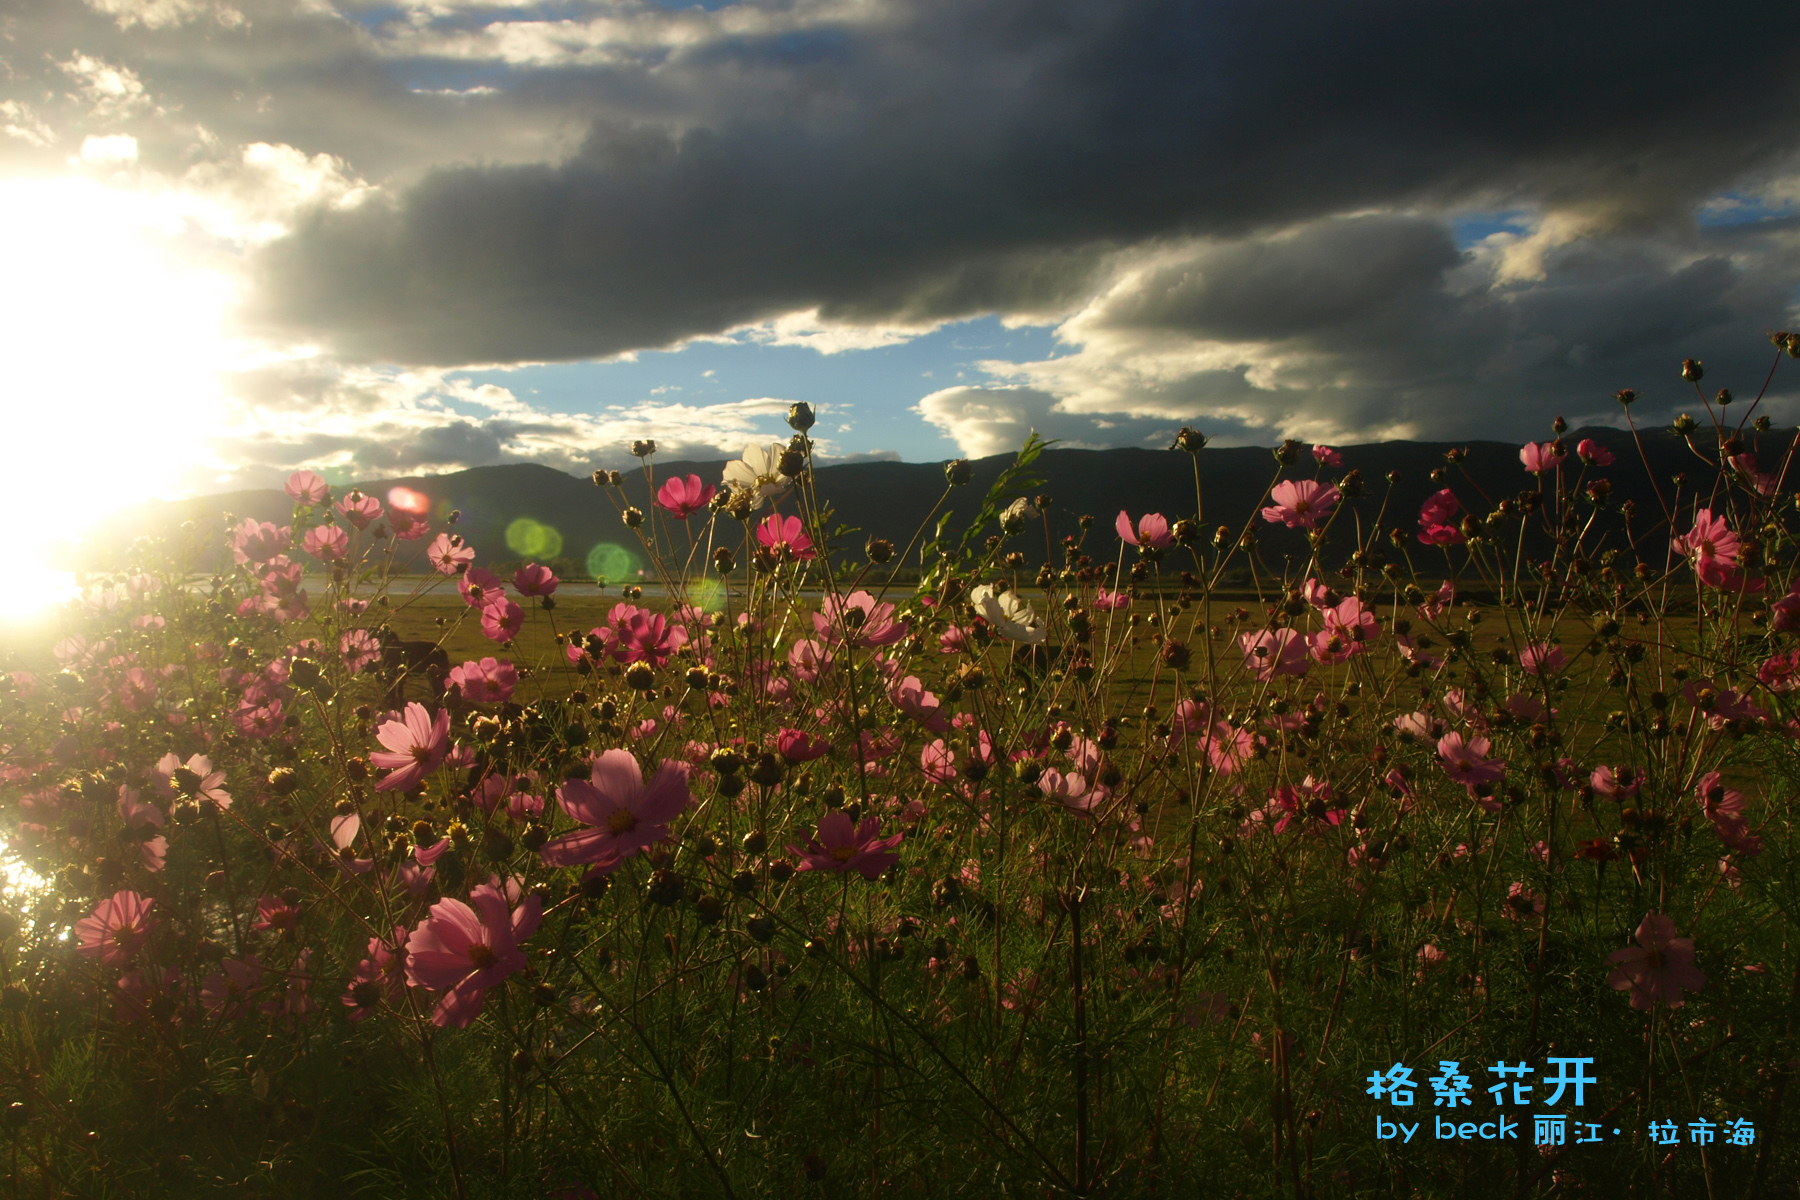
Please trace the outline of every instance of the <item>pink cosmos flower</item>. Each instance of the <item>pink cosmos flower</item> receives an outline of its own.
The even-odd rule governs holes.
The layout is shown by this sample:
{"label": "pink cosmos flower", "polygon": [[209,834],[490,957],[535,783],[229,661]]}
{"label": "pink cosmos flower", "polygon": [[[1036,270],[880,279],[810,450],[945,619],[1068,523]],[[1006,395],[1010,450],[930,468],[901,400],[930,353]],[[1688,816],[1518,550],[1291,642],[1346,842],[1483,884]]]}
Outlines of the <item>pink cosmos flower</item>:
{"label": "pink cosmos flower", "polygon": [[1339,469],[1343,464],[1342,456],[1337,450],[1325,445],[1314,445],[1311,452],[1314,458],[1321,465]]}
{"label": "pink cosmos flower", "polygon": [[256,917],[252,926],[254,930],[275,932],[290,938],[297,926],[301,911],[297,904],[290,904],[277,895],[263,895],[258,900]]}
{"label": "pink cosmos flower", "polygon": [[314,472],[306,470],[297,470],[290,475],[285,486],[285,492],[298,503],[313,505],[324,504],[329,498],[329,488],[325,480]]}
{"label": "pink cosmos flower", "polygon": [[458,689],[466,700],[475,703],[502,703],[511,698],[517,683],[517,670],[511,662],[497,660],[490,656],[477,661],[467,661],[449,671],[447,679],[448,685]]}
{"label": "pink cosmos flower", "polygon": [[1697,991],[1706,983],[1706,976],[1697,969],[1692,938],[1678,937],[1673,919],[1662,914],[1648,913],[1634,934],[1639,945],[1615,951],[1609,955],[1607,961],[1616,964],[1608,976],[1608,985],[1617,990],[1631,989],[1631,1007],[1649,1010],[1659,1001],[1672,1009],[1685,1004],[1684,991]]}
{"label": "pink cosmos flower", "polygon": [[1304,636],[1292,628],[1282,628],[1243,633],[1239,639],[1247,670],[1251,670],[1259,681],[1266,681],[1281,676],[1304,676],[1310,665],[1307,658],[1308,644]]}
{"label": "pink cosmos flower", "polygon": [[361,492],[353,490],[340,500],[336,510],[358,530],[365,530],[383,515],[382,505],[376,499]]}
{"label": "pink cosmos flower", "polygon": [[303,538],[303,548],[307,554],[323,562],[341,562],[347,557],[349,545],[349,535],[342,527],[321,525],[309,530]]}
{"label": "pink cosmos flower", "polygon": [[[967,631],[960,626],[952,624],[937,638],[940,654],[962,654],[971,648]],[[1800,596],[1795,601],[1796,612],[1800,614]],[[1800,626],[1800,619],[1795,623]]]}
{"label": "pink cosmos flower", "polygon": [[1487,758],[1491,745],[1487,738],[1476,736],[1465,740],[1462,734],[1452,731],[1439,740],[1437,747],[1442,765],[1452,779],[1467,786],[1496,782],[1503,778],[1506,768],[1506,762]]}
{"label": "pink cosmos flower", "polygon": [[466,544],[460,536],[445,532],[439,534],[427,552],[428,559],[439,574],[446,576],[455,576],[466,570],[473,562],[475,555],[473,547]]}
{"label": "pink cosmos flower", "polygon": [[802,683],[812,684],[829,672],[833,664],[833,656],[818,642],[810,640],[799,640],[791,646],[787,656],[787,661],[795,679]]}
{"label": "pink cosmos flower", "polygon": [[772,513],[756,527],[756,537],[760,545],[781,557],[799,560],[809,560],[816,557],[816,551],[799,518]]}
{"label": "pink cosmos flower", "polygon": [[1275,505],[1261,509],[1265,522],[1283,524],[1290,528],[1316,529],[1319,523],[1327,518],[1341,496],[1336,487],[1309,480],[1287,480],[1276,485],[1270,494]]}
{"label": "pink cosmos flower", "polygon": [[1606,467],[1614,464],[1615,457],[1611,451],[1591,439],[1582,439],[1577,445],[1577,455],[1584,463],[1594,466]]}
{"label": "pink cosmos flower", "polygon": [[1645,780],[1645,774],[1641,769],[1628,766],[1600,765],[1591,772],[1590,783],[1597,794],[1622,802],[1636,795]]}
{"label": "pink cosmos flower", "polygon": [[894,619],[894,604],[878,603],[868,592],[859,590],[851,593],[848,597],[824,596],[819,611],[812,616],[815,629],[821,637],[834,642],[846,642],[858,648],[877,648],[900,642],[908,633],[908,624]]}
{"label": "pink cosmos flower", "polygon": [[147,870],[157,872],[164,868],[167,845],[166,838],[153,832],[163,826],[165,819],[161,810],[155,805],[141,799],[138,790],[121,785],[118,794],[118,812],[132,840],[138,842],[141,861]]}
{"label": "pink cosmos flower", "polygon": [[541,901],[532,894],[518,908],[509,908],[508,895],[492,884],[482,884],[469,893],[473,906],[448,897],[432,905],[429,916],[414,929],[407,941],[406,975],[408,983],[441,994],[432,1022],[441,1027],[465,1028],[482,1010],[486,992],[529,965],[518,943],[534,934],[542,919]]}
{"label": "pink cosmos flower", "polygon": [[[615,621],[614,631],[616,635],[611,647],[612,656],[621,663],[644,661],[659,668],[665,665],[688,640],[687,631],[680,625],[671,623],[661,614],[634,608],[628,617]],[[615,607],[615,617],[619,610]]]}
{"label": "pink cosmos flower", "polygon": [[1121,538],[1129,544],[1157,551],[1165,550],[1174,545],[1174,539],[1168,520],[1160,513],[1149,513],[1141,517],[1134,529],[1127,512],[1121,509],[1115,522],[1115,527]]}
{"label": "pink cosmos flower", "polygon": [[830,753],[830,743],[799,730],[784,728],[776,736],[776,747],[781,756],[790,763],[798,764],[822,758]]}
{"label": "pink cosmos flower", "polygon": [[1541,918],[1545,911],[1545,902],[1543,898],[1530,890],[1521,882],[1515,882],[1510,885],[1507,895],[1502,903],[1502,913],[1516,924],[1527,917]]}
{"label": "pink cosmos flower", "polygon": [[158,923],[149,916],[156,901],[130,890],[121,890],[109,898],[100,901],[91,915],[74,925],[80,954],[98,958],[103,966],[116,967],[128,961],[145,942]]}
{"label": "pink cosmos flower", "polygon": [[1715,517],[1708,508],[1696,511],[1694,526],[1690,532],[1672,540],[1672,549],[1690,559],[1702,582],[1715,587],[1729,586],[1736,571],[1741,551],[1741,542],[1728,527],[1723,517]]}
{"label": "pink cosmos flower", "polygon": [[1445,488],[1435,493],[1422,504],[1418,519],[1420,527],[1419,540],[1424,545],[1449,545],[1460,544],[1466,539],[1454,520],[1462,506],[1450,488]]}
{"label": "pink cosmos flower", "polygon": [[789,851],[802,859],[798,871],[827,871],[840,873],[855,870],[872,882],[898,861],[899,856],[891,851],[903,841],[904,833],[881,838],[878,818],[869,815],[853,828],[851,818],[841,810],[835,809],[824,814],[819,821],[816,834],[809,839],[806,848],[790,844]]}
{"label": "pink cosmos flower", "polygon": [[409,701],[401,718],[386,720],[376,731],[377,739],[388,749],[370,754],[371,765],[392,772],[377,783],[376,790],[408,791],[437,769],[448,753],[450,716],[448,709],[440,709],[434,717],[421,703]]}
{"label": "pink cosmos flower", "polygon": [[207,1012],[226,1017],[239,1015],[247,1011],[250,997],[261,985],[266,970],[258,956],[248,955],[241,959],[225,959],[221,964],[222,970],[211,974],[202,982],[201,1003]]}
{"label": "pink cosmos flower", "polygon": [[182,764],[174,753],[168,753],[153,768],[156,790],[165,795],[184,794],[222,809],[230,808],[232,801],[230,794],[224,789],[225,773],[221,770],[214,770],[208,756],[195,754]]}
{"label": "pink cosmos flower", "polygon": [[481,607],[481,627],[484,634],[492,640],[501,643],[508,643],[514,640],[522,629],[524,614],[520,606],[502,593],[495,593]]}
{"label": "pink cosmos flower", "polygon": [[1129,608],[1131,601],[1130,596],[1123,592],[1110,592],[1101,587],[1093,600],[1092,606],[1095,611],[1116,611]]}
{"label": "pink cosmos flower", "polygon": [[1106,789],[1093,787],[1088,779],[1078,772],[1072,771],[1065,773],[1046,768],[1040,776],[1037,785],[1041,793],[1060,804],[1071,813],[1078,816],[1090,816],[1106,794]]}
{"label": "pink cosmos flower", "polygon": [[430,534],[430,521],[424,517],[392,509],[390,516],[395,538],[402,540],[421,540]]}
{"label": "pink cosmos flower", "polygon": [[381,658],[381,648],[378,639],[367,629],[358,628],[345,633],[340,640],[340,653],[350,674],[354,676],[372,665]]}
{"label": "pink cosmos flower", "polygon": [[1563,462],[1565,455],[1561,448],[1554,442],[1536,443],[1527,442],[1520,450],[1519,457],[1526,471],[1537,474],[1556,469]]}
{"label": "pink cosmos flower", "polygon": [[157,686],[151,674],[140,667],[132,667],[127,670],[120,681],[116,694],[121,705],[130,712],[141,712],[152,703],[157,693]]}
{"label": "pink cosmos flower", "polygon": [[535,563],[522,566],[515,571],[514,586],[520,595],[537,597],[553,595],[561,581],[549,568]]}
{"label": "pink cosmos flower", "polygon": [[247,517],[234,532],[232,542],[235,560],[239,563],[264,563],[283,553],[291,543],[291,527],[278,528],[270,522],[259,522]]}
{"label": "pink cosmos flower", "polygon": [[937,696],[925,688],[919,677],[908,675],[891,684],[888,693],[891,702],[902,712],[932,732],[941,734],[948,729],[948,720],[942,710],[941,702]]}
{"label": "pink cosmos flower", "polygon": [[706,508],[716,491],[713,486],[705,484],[698,475],[689,474],[684,480],[671,477],[660,488],[656,497],[656,503],[676,518],[684,520],[694,512]]}
{"label": "pink cosmos flower", "polygon": [[541,858],[550,867],[593,863],[594,870],[608,874],[624,860],[669,835],[669,823],[693,802],[688,785],[689,765],[677,760],[664,760],[646,786],[638,760],[629,751],[614,748],[593,759],[588,780],[577,779],[566,782],[556,791],[557,799],[566,814],[586,827],[556,838],[541,848]]}
{"label": "pink cosmos flower", "polygon": [[1521,652],[1519,661],[1522,669],[1527,673],[1536,676],[1555,673],[1563,669],[1567,664],[1567,657],[1560,647],[1549,643],[1539,643],[1531,645]]}
{"label": "pink cosmos flower", "polygon": [[1800,649],[1775,653],[1758,668],[1758,679],[1763,685],[1776,694],[1785,694],[1800,686]]}
{"label": "pink cosmos flower", "polygon": [[1253,759],[1259,739],[1251,730],[1235,728],[1225,721],[1218,721],[1199,739],[1197,750],[1205,754],[1212,769],[1219,774],[1228,776],[1242,771]]}
{"label": "pink cosmos flower", "polygon": [[504,594],[504,583],[499,577],[481,567],[469,566],[457,579],[457,588],[467,606],[479,608]]}

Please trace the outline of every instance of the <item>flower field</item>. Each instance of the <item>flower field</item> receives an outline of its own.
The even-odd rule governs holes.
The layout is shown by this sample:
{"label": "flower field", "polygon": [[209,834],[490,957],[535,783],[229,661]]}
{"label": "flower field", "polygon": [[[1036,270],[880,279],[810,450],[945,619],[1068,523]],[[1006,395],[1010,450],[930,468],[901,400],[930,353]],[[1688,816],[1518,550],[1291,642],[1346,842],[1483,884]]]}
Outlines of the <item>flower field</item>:
{"label": "flower field", "polygon": [[143,540],[0,672],[0,1078],[10,1196],[444,1197],[753,1196],[1794,1196],[1800,1033],[1794,799],[1800,778],[1800,577],[1793,440],[1731,394],[1699,392],[1695,417],[1638,436],[1686,440],[1689,475],[1654,481],[1657,509],[1612,502],[1612,479],[1644,467],[1585,440],[1524,445],[1515,494],[1481,495],[1448,456],[1422,509],[1396,513],[1348,452],[1288,442],[1274,452],[1264,501],[1247,513],[1207,509],[1205,437],[1184,429],[1169,452],[1193,460],[1194,510],[1083,515],[1054,538],[1055,481],[1034,475],[1035,436],[984,496],[954,462],[906,546],[839,528],[812,472],[811,412],[797,404],[791,441],[752,447],[718,479],[657,477],[653,443],[633,446],[657,500],[640,511],[599,471],[596,492],[654,566],[652,592],[573,598],[543,565],[491,573],[455,530],[297,471],[291,522]]}

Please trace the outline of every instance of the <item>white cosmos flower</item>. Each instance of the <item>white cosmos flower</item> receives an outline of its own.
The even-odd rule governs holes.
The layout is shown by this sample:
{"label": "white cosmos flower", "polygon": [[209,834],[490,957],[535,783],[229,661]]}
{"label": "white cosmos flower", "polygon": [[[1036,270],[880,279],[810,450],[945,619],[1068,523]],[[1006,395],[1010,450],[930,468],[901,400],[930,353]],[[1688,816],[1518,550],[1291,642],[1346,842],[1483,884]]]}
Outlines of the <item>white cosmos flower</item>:
{"label": "white cosmos flower", "polygon": [[750,496],[753,507],[759,508],[766,502],[784,495],[792,481],[779,471],[779,463],[786,446],[780,442],[774,442],[765,447],[752,445],[746,448],[742,458],[727,465],[723,474],[723,482],[730,489]]}
{"label": "white cosmos flower", "polygon": [[983,585],[971,591],[970,602],[975,611],[1008,640],[1033,644],[1043,643],[1046,636],[1045,626],[1028,604],[1011,591],[998,593],[992,585]]}
{"label": "white cosmos flower", "polygon": [[1027,498],[1019,497],[1001,514],[1001,525],[1009,532],[1016,532],[1025,522],[1037,519],[1041,513]]}

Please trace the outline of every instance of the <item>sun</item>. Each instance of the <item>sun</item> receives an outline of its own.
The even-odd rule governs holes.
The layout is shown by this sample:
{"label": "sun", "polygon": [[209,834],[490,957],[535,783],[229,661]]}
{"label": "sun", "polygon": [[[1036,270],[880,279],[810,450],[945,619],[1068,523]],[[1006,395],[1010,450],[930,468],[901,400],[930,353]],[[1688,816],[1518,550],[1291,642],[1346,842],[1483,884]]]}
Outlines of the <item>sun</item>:
{"label": "sun", "polygon": [[223,330],[232,296],[227,276],[200,263],[184,221],[159,197],[80,177],[0,180],[0,328],[7,332],[4,469],[16,508],[9,538],[16,570],[44,572],[102,513],[187,490],[213,466],[209,445],[223,412],[219,372],[235,353]]}

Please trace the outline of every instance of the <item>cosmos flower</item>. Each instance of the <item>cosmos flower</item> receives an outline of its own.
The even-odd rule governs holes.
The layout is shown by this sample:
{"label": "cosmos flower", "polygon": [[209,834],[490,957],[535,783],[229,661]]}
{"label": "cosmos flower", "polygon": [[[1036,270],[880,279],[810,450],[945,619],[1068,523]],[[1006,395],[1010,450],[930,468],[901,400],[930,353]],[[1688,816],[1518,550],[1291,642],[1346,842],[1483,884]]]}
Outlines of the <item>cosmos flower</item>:
{"label": "cosmos flower", "polygon": [[439,900],[406,940],[406,982],[440,993],[432,1022],[440,1027],[465,1028],[481,1011],[488,991],[529,965],[518,943],[534,934],[542,918],[540,898],[531,894],[518,908],[510,908],[507,895],[492,883],[478,886],[469,894],[474,907],[452,897]]}
{"label": "cosmos flower", "polygon": [[303,548],[307,554],[323,562],[341,562],[347,557],[350,536],[342,527],[321,525],[307,531],[303,539]]}
{"label": "cosmos flower", "polygon": [[779,464],[785,449],[784,443],[773,442],[763,447],[752,445],[747,447],[742,458],[727,465],[723,473],[723,483],[738,495],[747,496],[753,509],[785,494],[792,481],[780,471]]}
{"label": "cosmos flower", "polygon": [[1638,927],[1635,934],[1638,945],[1615,951],[1606,960],[1615,965],[1608,977],[1608,985],[1617,990],[1631,990],[1631,1007],[1648,1010],[1660,1001],[1672,1010],[1685,1004],[1683,992],[1700,990],[1707,978],[1697,969],[1692,938],[1678,937],[1673,919],[1662,914],[1648,913]]}
{"label": "cosmos flower", "polygon": [[536,597],[549,596],[555,593],[560,581],[550,568],[534,563],[519,567],[514,573],[514,586],[520,595]]}
{"label": "cosmos flower", "polygon": [[1143,549],[1158,551],[1166,550],[1176,543],[1167,520],[1161,513],[1149,513],[1142,516],[1134,527],[1126,511],[1122,509],[1115,520],[1115,527],[1120,537],[1128,543]]}
{"label": "cosmos flower", "polygon": [[1565,455],[1555,442],[1537,443],[1528,442],[1520,449],[1519,456],[1524,468],[1528,472],[1540,475],[1547,471],[1556,469],[1563,462]]}
{"label": "cosmos flower", "polygon": [[474,548],[466,543],[460,536],[444,532],[439,534],[428,549],[427,556],[436,571],[443,576],[455,576],[466,570],[473,562],[475,555]]}
{"label": "cosmos flower", "polygon": [[518,676],[514,664],[488,656],[478,661],[467,661],[449,671],[447,685],[457,688],[466,700],[476,703],[502,703],[511,698],[516,687]]}
{"label": "cosmos flower", "polygon": [[591,864],[599,871],[609,872],[624,860],[669,835],[669,823],[692,803],[686,762],[664,760],[646,786],[637,757],[623,749],[608,750],[592,761],[589,778],[566,781],[557,791],[557,799],[565,813],[585,827],[545,843],[539,854],[548,866]]}
{"label": "cosmos flower", "polygon": [[1487,738],[1476,736],[1465,740],[1461,733],[1451,732],[1439,740],[1437,747],[1441,763],[1446,771],[1456,782],[1471,786],[1478,784],[1495,782],[1503,778],[1506,768],[1506,762],[1487,758],[1491,745]]}
{"label": "cosmos flower", "polygon": [[803,524],[799,518],[772,513],[757,526],[755,531],[757,540],[760,545],[781,557],[799,560],[809,560],[816,557],[816,551],[810,538],[804,531]]}
{"label": "cosmos flower", "polygon": [[1259,681],[1266,681],[1279,676],[1303,676],[1310,666],[1307,656],[1309,647],[1307,639],[1295,629],[1283,627],[1276,629],[1242,633],[1239,640],[1246,668],[1252,671]]}
{"label": "cosmos flower", "polygon": [[122,890],[100,901],[91,915],[74,925],[80,954],[98,958],[103,966],[116,967],[128,961],[145,942],[158,923],[150,915],[156,901],[130,890]]}
{"label": "cosmos flower", "polygon": [[789,851],[801,859],[798,871],[825,871],[840,873],[855,870],[871,881],[876,879],[900,857],[891,851],[903,841],[904,833],[881,838],[878,818],[869,816],[853,827],[851,818],[841,810],[835,809],[823,814],[813,835],[805,847],[790,844]]}
{"label": "cosmos flower", "polygon": [[314,472],[305,470],[297,470],[290,475],[285,486],[285,492],[298,503],[313,505],[324,504],[329,498],[329,488],[325,480]]}
{"label": "cosmos flower", "polygon": [[1311,480],[1286,480],[1276,485],[1270,493],[1274,506],[1262,508],[1262,516],[1268,523],[1280,523],[1290,528],[1314,529],[1329,516],[1341,495],[1337,488]]}
{"label": "cosmos flower", "polygon": [[[705,509],[717,490],[713,486],[705,484],[698,475],[689,474],[685,479],[669,478],[659,489],[656,498],[657,504],[678,519],[685,519],[694,512]],[[728,468],[726,482],[730,483],[730,472]]]}
{"label": "cosmos flower", "polygon": [[387,750],[372,753],[369,760],[375,767],[392,772],[376,784],[376,790],[408,791],[437,769],[448,753],[450,716],[448,709],[440,709],[434,717],[421,703],[409,701],[401,718],[388,720],[377,728],[376,737]]}
{"label": "cosmos flower", "polygon": [[1046,637],[1046,627],[1030,606],[1013,591],[997,592],[992,585],[983,585],[970,592],[970,604],[996,631],[1009,640],[1029,644],[1042,644]]}
{"label": "cosmos flower", "polygon": [[813,614],[812,620],[817,634],[831,642],[845,642],[854,647],[872,649],[894,644],[906,636],[909,625],[894,618],[894,604],[879,603],[868,592],[859,590],[846,597],[827,595],[822,599],[819,611]]}

